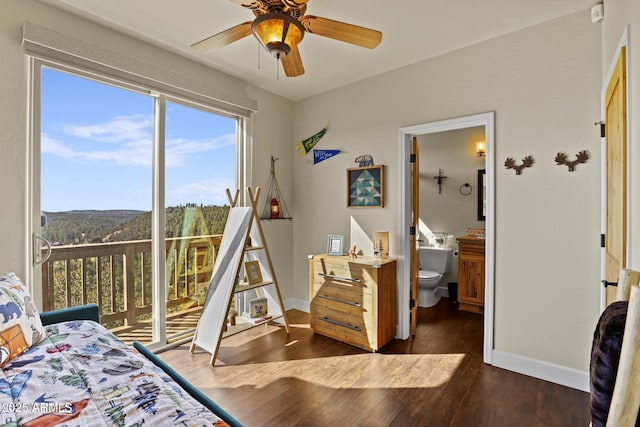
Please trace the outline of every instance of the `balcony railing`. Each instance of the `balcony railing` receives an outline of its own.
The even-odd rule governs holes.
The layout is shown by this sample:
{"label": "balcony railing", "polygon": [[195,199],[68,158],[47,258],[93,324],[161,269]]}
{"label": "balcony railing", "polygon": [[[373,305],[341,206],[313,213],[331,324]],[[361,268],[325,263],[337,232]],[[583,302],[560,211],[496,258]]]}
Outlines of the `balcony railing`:
{"label": "balcony railing", "polygon": [[[49,258],[42,266],[43,294],[43,310],[47,311],[90,303],[97,303],[101,310],[101,322],[110,328],[132,327],[150,319],[152,309],[151,256],[151,240],[97,244],[85,244],[53,247]],[[166,251],[167,313],[182,311],[201,304],[204,298],[222,235],[208,235],[191,237],[166,239]]]}

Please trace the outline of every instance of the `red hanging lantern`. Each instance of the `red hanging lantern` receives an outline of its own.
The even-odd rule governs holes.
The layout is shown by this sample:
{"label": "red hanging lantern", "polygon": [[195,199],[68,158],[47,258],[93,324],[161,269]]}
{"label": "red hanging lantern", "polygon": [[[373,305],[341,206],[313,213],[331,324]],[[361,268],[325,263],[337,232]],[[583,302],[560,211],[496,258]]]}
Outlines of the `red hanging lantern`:
{"label": "red hanging lantern", "polygon": [[276,198],[272,198],[270,204],[270,218],[273,219],[278,219],[280,216],[280,206],[279,202]]}

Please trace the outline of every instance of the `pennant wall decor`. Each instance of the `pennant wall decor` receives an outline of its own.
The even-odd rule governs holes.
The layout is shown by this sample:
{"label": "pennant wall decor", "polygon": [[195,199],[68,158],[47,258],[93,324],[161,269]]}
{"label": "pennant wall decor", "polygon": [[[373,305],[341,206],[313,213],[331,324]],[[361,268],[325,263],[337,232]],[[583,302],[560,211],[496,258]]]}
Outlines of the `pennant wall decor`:
{"label": "pennant wall decor", "polygon": [[328,159],[340,153],[341,151],[336,149],[326,150],[318,150],[314,149],[313,152],[314,164],[316,164]]}
{"label": "pennant wall decor", "polygon": [[297,150],[303,149],[298,153],[301,157],[305,155],[312,150],[312,149],[319,141],[325,134],[327,129],[323,128],[322,130],[310,137],[300,142],[295,148]]}

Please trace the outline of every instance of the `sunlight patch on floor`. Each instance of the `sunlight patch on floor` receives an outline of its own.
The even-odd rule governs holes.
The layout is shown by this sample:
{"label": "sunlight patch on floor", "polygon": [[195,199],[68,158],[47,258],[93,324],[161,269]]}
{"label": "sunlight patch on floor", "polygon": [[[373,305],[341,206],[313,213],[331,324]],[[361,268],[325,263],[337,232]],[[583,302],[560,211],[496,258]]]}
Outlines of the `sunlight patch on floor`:
{"label": "sunlight patch on floor", "polygon": [[248,344],[256,339],[279,331],[284,328],[276,325],[264,324],[244,331],[241,333],[224,338],[221,342],[221,347],[237,347]]}
{"label": "sunlight patch on floor", "polygon": [[283,378],[294,378],[326,387],[334,388],[433,388],[442,386],[450,380],[466,355],[462,354],[453,354],[417,355],[407,354],[399,355],[363,354],[359,355],[340,356],[233,366],[215,366],[215,375],[207,381],[207,386],[222,388],[253,387],[262,389]]}
{"label": "sunlight patch on floor", "polygon": [[[221,347],[237,347],[248,344],[258,338],[277,332],[284,330],[284,324],[280,325],[278,324],[264,323],[266,324],[244,330],[240,333],[224,338],[221,342]],[[310,329],[309,324],[293,324],[289,323],[290,328]]]}

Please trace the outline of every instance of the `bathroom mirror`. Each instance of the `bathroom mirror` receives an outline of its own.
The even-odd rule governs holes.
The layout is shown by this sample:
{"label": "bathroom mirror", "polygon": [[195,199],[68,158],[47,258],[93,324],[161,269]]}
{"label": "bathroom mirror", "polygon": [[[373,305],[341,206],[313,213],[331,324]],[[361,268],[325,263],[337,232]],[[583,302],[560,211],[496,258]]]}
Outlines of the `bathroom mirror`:
{"label": "bathroom mirror", "polygon": [[477,190],[478,188],[477,219],[484,222],[486,214],[486,190],[485,177],[486,169],[478,169],[478,179]]}

